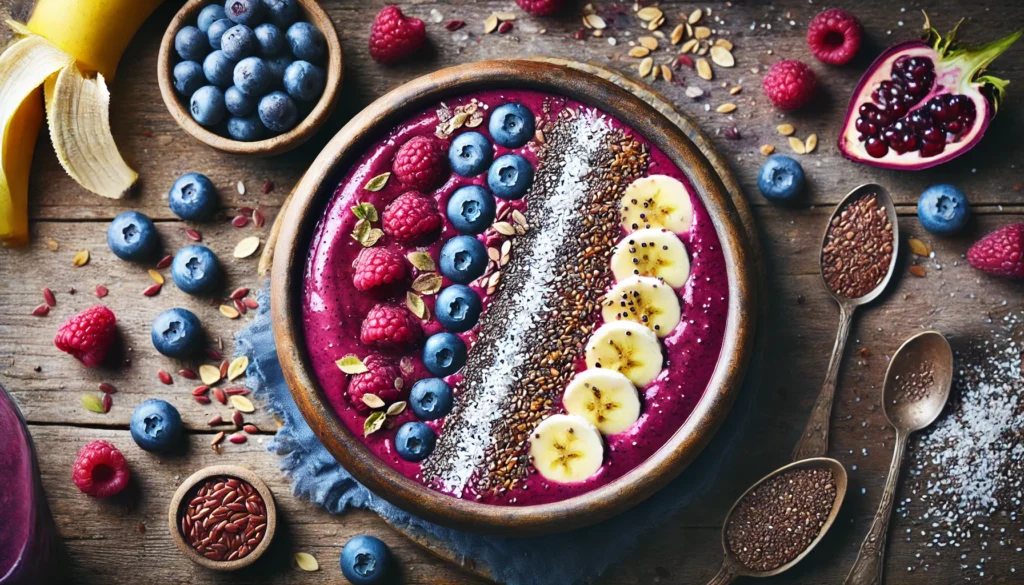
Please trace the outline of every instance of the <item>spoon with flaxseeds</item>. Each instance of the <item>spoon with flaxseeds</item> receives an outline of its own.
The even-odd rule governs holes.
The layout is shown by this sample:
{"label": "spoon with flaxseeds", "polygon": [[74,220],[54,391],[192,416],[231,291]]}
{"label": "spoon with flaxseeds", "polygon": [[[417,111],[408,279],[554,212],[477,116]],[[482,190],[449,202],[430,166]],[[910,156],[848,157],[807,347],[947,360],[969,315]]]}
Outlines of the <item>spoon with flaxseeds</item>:
{"label": "spoon with flaxseeds", "polygon": [[932,424],[944,409],[951,389],[954,363],[951,347],[943,335],[936,331],[926,331],[911,337],[897,351],[889,363],[882,392],[883,413],[897,431],[893,457],[877,513],[844,585],[880,585],[883,581],[884,557],[888,527],[893,507],[898,479],[910,434],[923,429]]}
{"label": "spoon with flaxseeds", "polygon": [[875,300],[883,291],[891,279],[895,269],[899,237],[896,210],[887,191],[879,185],[870,183],[856,187],[839,204],[831,216],[825,232],[820,259],[820,273],[826,289],[839,306],[839,328],[823,386],[814,406],[809,420],[793,452],[793,460],[827,455],[830,418],[840,365],[855,310],[860,306]]}

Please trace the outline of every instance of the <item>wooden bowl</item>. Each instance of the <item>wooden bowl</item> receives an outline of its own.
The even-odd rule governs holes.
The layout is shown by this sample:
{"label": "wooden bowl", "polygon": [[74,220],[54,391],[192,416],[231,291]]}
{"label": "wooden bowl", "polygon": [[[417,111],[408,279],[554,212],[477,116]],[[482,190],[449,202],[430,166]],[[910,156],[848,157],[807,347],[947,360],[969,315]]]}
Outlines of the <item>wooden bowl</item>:
{"label": "wooden bowl", "polygon": [[200,11],[214,0],[189,0],[176,14],[168,26],[162,39],[158,57],[158,82],[164,102],[177,123],[194,138],[212,148],[229,153],[261,157],[276,155],[293,149],[305,142],[327,121],[335,106],[342,80],[342,52],[335,28],[330,18],[315,0],[298,0],[302,19],[314,25],[324,35],[327,47],[326,82],[324,91],[314,108],[292,130],[263,140],[248,142],[234,140],[216,133],[196,122],[191,116],[187,102],[175,90],[173,84],[173,68],[180,60],[174,49],[174,39],[178,29],[190,24],[194,25]]}
{"label": "wooden bowl", "polygon": [[[176,545],[191,561],[206,568],[218,571],[233,571],[251,565],[268,549],[275,534],[277,517],[273,494],[263,481],[252,471],[241,467],[229,465],[214,465],[197,471],[183,482],[176,491],[171,501],[168,514],[170,533]],[[186,541],[180,529],[180,511],[189,503],[183,499],[202,481],[215,476],[225,476],[239,479],[252,485],[260,495],[265,503],[267,516],[264,539],[245,557],[231,561],[216,561],[203,556]]]}
{"label": "wooden bowl", "polygon": [[[740,387],[751,350],[756,318],[756,273],[736,209],[707,159],[677,127],[646,103],[610,82],[568,67],[539,61],[497,60],[447,68],[409,82],[378,99],[350,121],[325,147],[296,187],[284,217],[272,267],[271,306],[275,340],[284,375],[300,411],[324,445],[344,467],[373,492],[401,508],[430,521],[460,529],[509,535],[526,535],[564,531],[600,521],[634,506],[673,479],[700,453],[724,419]],[[456,498],[437,492],[399,474],[375,455],[336,417],[308,361],[303,331],[301,283],[313,229],[344,172],[370,145],[408,117],[454,95],[499,88],[539,90],[563,95],[611,114],[656,145],[686,173],[711,216],[723,248],[729,282],[729,312],[720,360],[704,395],[688,419],[660,450],[623,477],[582,495],[557,502],[530,506],[496,506]]]}

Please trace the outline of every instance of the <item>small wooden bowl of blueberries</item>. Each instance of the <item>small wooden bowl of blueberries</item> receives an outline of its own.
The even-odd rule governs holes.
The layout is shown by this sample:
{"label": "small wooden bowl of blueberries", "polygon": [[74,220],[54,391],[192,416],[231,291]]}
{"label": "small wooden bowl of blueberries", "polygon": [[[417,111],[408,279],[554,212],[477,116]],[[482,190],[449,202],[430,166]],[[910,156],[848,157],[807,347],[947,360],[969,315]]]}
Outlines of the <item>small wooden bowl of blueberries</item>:
{"label": "small wooden bowl of blueberries", "polygon": [[158,79],[163,100],[179,125],[197,140],[218,150],[242,155],[271,156],[290,150],[307,141],[328,118],[335,105],[342,78],[342,52],[331,18],[312,0],[189,0],[172,20],[162,39],[158,60]]}

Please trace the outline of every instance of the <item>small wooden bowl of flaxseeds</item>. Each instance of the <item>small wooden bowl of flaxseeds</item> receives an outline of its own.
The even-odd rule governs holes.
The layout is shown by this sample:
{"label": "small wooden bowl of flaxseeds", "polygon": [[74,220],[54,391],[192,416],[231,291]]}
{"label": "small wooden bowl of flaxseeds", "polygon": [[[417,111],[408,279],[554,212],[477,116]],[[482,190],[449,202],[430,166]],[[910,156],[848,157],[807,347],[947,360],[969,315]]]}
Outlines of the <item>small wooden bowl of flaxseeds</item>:
{"label": "small wooden bowl of flaxseeds", "polygon": [[254,472],[237,466],[217,465],[199,470],[182,483],[173,496],[169,510],[170,533],[176,544],[188,558],[198,565],[218,571],[233,571],[253,564],[266,550],[272,541],[276,527],[276,508],[271,491]]}

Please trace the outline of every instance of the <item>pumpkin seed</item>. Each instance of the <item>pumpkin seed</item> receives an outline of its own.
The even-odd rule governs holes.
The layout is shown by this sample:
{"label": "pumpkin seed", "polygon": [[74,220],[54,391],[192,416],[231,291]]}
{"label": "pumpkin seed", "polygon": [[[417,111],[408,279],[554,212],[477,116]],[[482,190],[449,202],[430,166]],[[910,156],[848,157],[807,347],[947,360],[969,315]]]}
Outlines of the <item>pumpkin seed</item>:
{"label": "pumpkin seed", "polygon": [[716,107],[716,111],[720,113],[730,113],[736,110],[737,106],[732,103],[726,103]]}
{"label": "pumpkin seed", "polygon": [[687,23],[691,24],[695,24],[702,18],[703,14],[702,10],[699,7],[691,12],[687,18]]}
{"label": "pumpkin seed", "polygon": [[385,172],[370,179],[364,187],[364,190],[372,192],[380,191],[387,183],[391,174],[390,172]]}
{"label": "pumpkin seed", "polygon": [[631,48],[628,54],[631,57],[637,58],[646,57],[650,52],[650,50],[641,46]]}
{"label": "pumpkin seed", "polygon": [[351,354],[335,361],[336,364],[343,373],[353,375],[367,372],[368,369],[359,357],[353,354]]}
{"label": "pumpkin seed", "polygon": [[654,31],[662,25],[665,21],[664,15],[659,18],[648,23],[647,29],[650,31]]}
{"label": "pumpkin seed", "polygon": [[215,384],[221,380],[222,376],[221,376],[219,367],[210,365],[201,365],[199,369],[199,375],[204,384],[209,386]]}
{"label": "pumpkin seed", "polygon": [[793,134],[795,130],[793,126],[787,123],[781,124],[776,127],[777,132],[784,136],[789,136]]}
{"label": "pumpkin seed", "polygon": [[705,80],[711,80],[713,77],[712,71],[710,65],[705,58],[698,59],[696,64],[698,75],[701,78]]}
{"label": "pumpkin seed", "polygon": [[103,405],[100,398],[91,394],[82,394],[81,401],[82,405],[88,410],[95,413],[104,413]]}
{"label": "pumpkin seed", "polygon": [[683,44],[681,48],[681,53],[685,53],[692,52],[696,48],[699,43],[699,41],[695,39],[690,39]]}
{"label": "pumpkin seed", "polygon": [[804,142],[797,138],[792,136],[791,135],[788,139],[791,149],[798,154],[805,154],[806,150]]}
{"label": "pumpkin seed", "polygon": [[77,252],[73,257],[73,266],[78,267],[84,266],[88,263],[90,258],[90,254],[88,250],[83,249]]}
{"label": "pumpkin seed", "polygon": [[[507,236],[515,236],[515,230],[511,224],[507,222],[497,222],[492,226],[499,234]],[[642,68],[642,62],[641,65]]]}
{"label": "pumpkin seed", "polygon": [[658,42],[656,38],[649,36],[644,36],[637,38],[640,45],[650,51],[656,50],[658,46]]}
{"label": "pumpkin seed", "polygon": [[496,30],[499,24],[497,16],[492,14],[485,20],[484,27],[484,33],[489,34]]}
{"label": "pumpkin seed", "polygon": [[396,416],[401,413],[406,409],[407,403],[406,401],[398,401],[389,406],[386,411],[386,415],[391,416]]}
{"label": "pumpkin seed", "polygon": [[245,373],[249,363],[249,360],[247,356],[241,356],[234,359],[230,364],[228,370],[228,380],[232,381]]}
{"label": "pumpkin seed", "polygon": [[644,7],[637,12],[637,15],[641,20],[649,22],[658,20],[663,16],[663,12],[659,8],[651,6],[653,7]]}
{"label": "pumpkin seed", "polygon": [[685,31],[684,25],[680,24],[675,27],[671,33],[670,38],[671,44],[676,45],[682,40],[683,34]]}
{"label": "pumpkin seed", "polygon": [[443,283],[442,277],[436,273],[424,273],[417,277],[412,284],[412,288],[414,291],[426,294],[433,294],[439,291]]}
{"label": "pumpkin seed", "polygon": [[370,414],[364,422],[364,437],[369,435],[381,429],[386,421],[386,414],[381,411],[375,411]]}
{"label": "pumpkin seed", "polygon": [[818,141],[816,134],[812,134],[808,136],[805,142],[805,152],[809,154],[814,151],[817,145]]}
{"label": "pumpkin seed", "polygon": [[661,74],[663,78],[667,81],[672,81],[672,71],[668,66],[664,64],[660,66],[661,70]]}
{"label": "pumpkin seed", "polygon": [[735,64],[734,58],[730,51],[720,46],[711,46],[710,51],[711,57],[715,64],[726,68],[733,67]]}
{"label": "pumpkin seed", "polygon": [[407,306],[413,314],[422,320],[426,320],[428,314],[428,310],[422,298],[414,292],[409,291],[406,296]]}
{"label": "pumpkin seed", "polygon": [[709,27],[699,26],[694,28],[694,37],[701,40],[709,38],[711,35],[711,31]]}
{"label": "pumpkin seed", "polygon": [[241,395],[231,395],[230,400],[231,406],[236,410],[243,413],[251,413],[255,411],[255,407],[249,399]]}
{"label": "pumpkin seed", "polygon": [[605,29],[607,25],[606,24],[603,18],[596,14],[588,14],[583,17],[584,25],[588,28],[596,29],[598,30]]}
{"label": "pumpkin seed", "polygon": [[720,38],[715,41],[714,46],[718,46],[723,48],[731,52],[734,48],[732,43],[726,39]]}
{"label": "pumpkin seed", "polygon": [[234,258],[242,259],[250,257],[260,246],[260,238],[257,236],[251,236],[242,239],[236,246],[233,252]]}
{"label": "pumpkin seed", "polygon": [[650,57],[645,57],[641,62],[638,69],[640,77],[646,77],[651,71],[653,67],[653,59]]}
{"label": "pumpkin seed", "polygon": [[432,258],[428,253],[421,251],[416,251],[408,254],[407,258],[413,266],[422,271],[433,271],[437,269]]}
{"label": "pumpkin seed", "polygon": [[374,394],[368,393],[363,395],[362,400],[366,405],[373,409],[385,407],[384,401],[379,397]]}
{"label": "pumpkin seed", "polygon": [[375,207],[370,202],[363,202],[351,208],[352,212],[358,219],[370,222],[374,222],[378,221],[378,213]]}
{"label": "pumpkin seed", "polygon": [[311,554],[300,552],[295,554],[295,560],[300,569],[309,572],[317,571],[320,568],[317,561]]}

